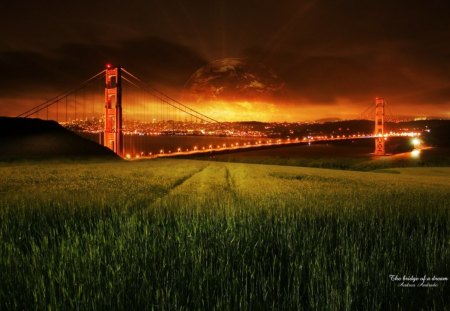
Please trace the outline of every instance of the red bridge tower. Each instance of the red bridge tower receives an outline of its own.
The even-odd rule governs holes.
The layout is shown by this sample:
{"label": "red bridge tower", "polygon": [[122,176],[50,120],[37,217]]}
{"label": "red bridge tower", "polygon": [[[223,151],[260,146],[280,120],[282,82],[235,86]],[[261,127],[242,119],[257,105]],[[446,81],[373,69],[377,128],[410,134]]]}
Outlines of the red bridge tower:
{"label": "red bridge tower", "polygon": [[384,127],[384,114],[385,100],[381,98],[376,98],[375,101],[375,133],[374,131],[375,139],[375,152],[374,152],[376,156],[384,156],[385,154],[385,150]]}
{"label": "red bridge tower", "polygon": [[121,73],[121,67],[111,68],[108,64],[105,75],[106,79],[105,90],[105,124],[103,145],[109,148],[121,157],[123,154],[123,146],[122,123],[122,96]]}

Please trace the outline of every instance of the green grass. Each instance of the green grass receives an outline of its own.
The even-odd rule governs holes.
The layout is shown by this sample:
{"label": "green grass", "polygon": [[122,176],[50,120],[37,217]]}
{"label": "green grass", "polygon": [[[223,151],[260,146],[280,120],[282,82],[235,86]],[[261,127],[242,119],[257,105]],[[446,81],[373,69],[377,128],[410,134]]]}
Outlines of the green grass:
{"label": "green grass", "polygon": [[389,274],[450,277],[450,168],[398,168],[373,172],[336,171],[323,169],[180,160],[158,160],[145,162],[103,163],[21,163],[0,165],[0,309],[66,309],[211,310],[303,309],[308,310],[444,310],[450,306],[449,282],[442,282],[438,288],[402,288],[389,280]]}

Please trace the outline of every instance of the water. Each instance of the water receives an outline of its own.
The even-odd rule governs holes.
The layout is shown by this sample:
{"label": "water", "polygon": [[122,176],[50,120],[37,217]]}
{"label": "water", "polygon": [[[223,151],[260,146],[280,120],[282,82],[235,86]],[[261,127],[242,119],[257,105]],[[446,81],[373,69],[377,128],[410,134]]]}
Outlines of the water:
{"label": "water", "polygon": [[[269,138],[253,137],[229,137],[207,136],[159,136],[137,135],[124,135],[124,155],[129,154],[132,158],[137,155],[144,156],[159,154],[162,150],[166,153],[172,153],[177,152],[179,148],[182,151],[192,151],[196,146],[199,151],[203,148],[208,149],[211,147],[216,150],[218,146],[223,147],[224,143],[228,148],[233,144],[243,145],[245,143],[253,143],[257,141],[265,142]],[[99,134],[82,133],[79,135],[99,143]]]}

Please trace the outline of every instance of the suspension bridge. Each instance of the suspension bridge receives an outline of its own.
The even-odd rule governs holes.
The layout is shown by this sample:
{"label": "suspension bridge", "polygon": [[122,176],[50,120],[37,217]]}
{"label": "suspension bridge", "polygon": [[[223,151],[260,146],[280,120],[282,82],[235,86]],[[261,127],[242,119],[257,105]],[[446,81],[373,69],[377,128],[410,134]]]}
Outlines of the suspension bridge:
{"label": "suspension bridge", "polygon": [[[55,121],[67,128],[112,150],[121,157],[129,159],[181,155],[217,151],[247,149],[251,148],[278,145],[310,143],[312,141],[353,139],[374,137],[375,141],[375,155],[381,156],[386,154],[384,146],[386,137],[384,126],[385,101],[379,97],[375,101],[375,131],[367,135],[344,135],[336,137],[325,136],[277,139],[269,139],[237,123],[223,123],[200,112],[154,88],[143,80],[123,67],[112,67],[108,65],[105,69],[76,86],[65,91],[35,107],[21,113],[18,117],[28,118],[32,117]],[[212,142],[204,137],[224,137],[220,143]],[[161,141],[169,139],[175,140],[170,148]],[[148,137],[160,138],[149,143]]]}

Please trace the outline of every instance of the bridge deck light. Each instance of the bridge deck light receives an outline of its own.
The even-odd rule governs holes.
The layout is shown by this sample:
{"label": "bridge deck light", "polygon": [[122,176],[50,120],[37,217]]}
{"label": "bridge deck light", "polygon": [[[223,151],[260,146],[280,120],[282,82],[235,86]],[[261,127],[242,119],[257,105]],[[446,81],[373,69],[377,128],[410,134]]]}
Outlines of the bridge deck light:
{"label": "bridge deck light", "polygon": [[416,137],[411,140],[413,141],[411,141],[414,146],[415,147],[419,146],[421,144],[421,140],[418,138]]}
{"label": "bridge deck light", "polygon": [[420,150],[419,149],[415,149],[411,152],[411,156],[414,158],[415,158],[419,157],[420,153]]}

